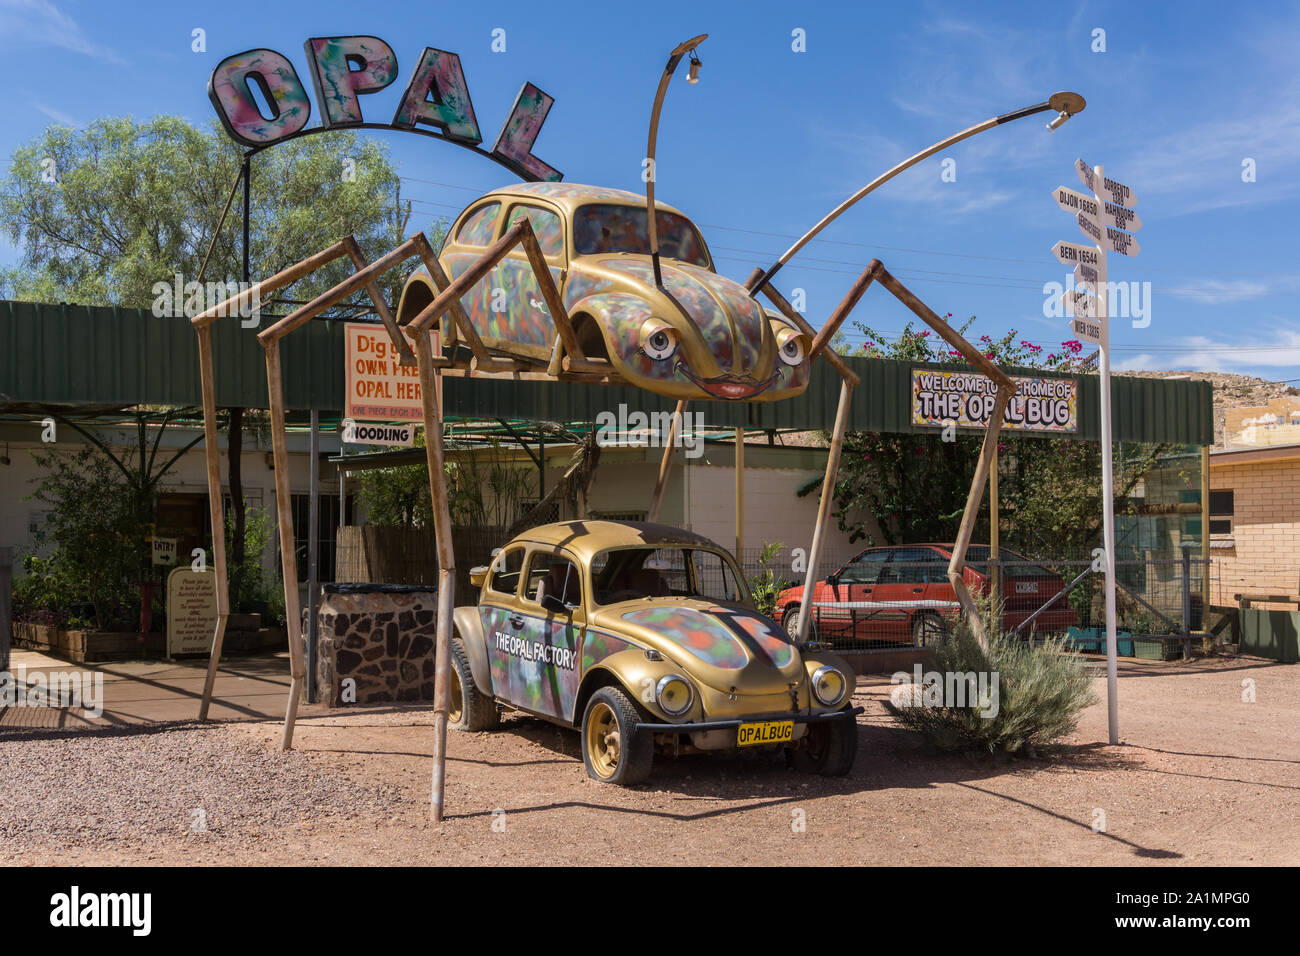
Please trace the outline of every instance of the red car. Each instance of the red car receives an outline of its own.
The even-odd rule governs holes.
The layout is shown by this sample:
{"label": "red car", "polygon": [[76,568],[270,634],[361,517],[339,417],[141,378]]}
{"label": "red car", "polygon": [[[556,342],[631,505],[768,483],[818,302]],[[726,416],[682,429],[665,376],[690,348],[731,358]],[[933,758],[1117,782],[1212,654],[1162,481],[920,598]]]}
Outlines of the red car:
{"label": "red car", "polygon": [[[947,630],[961,615],[954,591],[946,576],[954,544],[917,544],[868,548],[816,585],[810,636],[925,645],[928,639]],[[1012,630],[1064,589],[1064,578],[1008,549],[999,548],[1000,561],[1018,563],[1000,568],[1004,628]],[[965,580],[973,595],[989,593],[988,546],[972,544],[967,548]],[[1075,613],[1062,598],[1035,619],[1029,628],[1040,633],[1060,632],[1077,622]],[[804,589],[796,585],[779,593],[776,615],[789,635],[795,635]]]}

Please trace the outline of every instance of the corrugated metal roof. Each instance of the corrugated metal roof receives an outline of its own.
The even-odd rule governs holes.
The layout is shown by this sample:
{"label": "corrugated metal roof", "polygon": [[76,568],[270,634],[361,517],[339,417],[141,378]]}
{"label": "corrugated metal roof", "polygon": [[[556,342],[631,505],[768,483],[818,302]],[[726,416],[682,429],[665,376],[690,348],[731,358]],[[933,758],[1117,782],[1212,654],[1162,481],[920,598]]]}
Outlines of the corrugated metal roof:
{"label": "corrugated metal roof", "polygon": [[[0,302],[0,411],[6,404],[123,405],[197,405],[200,401],[196,336],[185,318],[157,318],[145,310]],[[444,380],[445,414],[458,418],[500,418],[585,422],[622,404],[645,411],[672,410],[674,402],[635,388],[456,378]],[[1212,444],[1212,391],[1208,382],[1116,376],[1112,379],[1115,440]],[[315,320],[282,342],[282,364],[287,408],[337,413],[343,406],[343,322]],[[840,379],[825,363],[819,363],[808,390],[799,398],[773,403],[692,402],[707,425],[787,430],[830,429],[837,408]],[[884,359],[852,358],[847,360],[863,381],[853,394],[850,429],[879,431],[919,431],[911,423],[911,363]],[[242,328],[235,317],[213,324],[217,403],[221,406],[267,407],[264,353],[253,329]],[[1092,440],[1099,438],[1098,376],[1080,376],[1077,437]],[[1010,370],[1022,374],[1051,375],[1037,370]]]}

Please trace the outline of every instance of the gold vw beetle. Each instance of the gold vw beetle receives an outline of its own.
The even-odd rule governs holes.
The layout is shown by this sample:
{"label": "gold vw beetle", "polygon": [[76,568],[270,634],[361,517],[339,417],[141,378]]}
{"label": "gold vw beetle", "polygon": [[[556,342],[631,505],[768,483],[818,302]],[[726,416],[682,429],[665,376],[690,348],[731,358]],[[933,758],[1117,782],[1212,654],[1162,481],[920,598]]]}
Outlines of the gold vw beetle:
{"label": "gold vw beetle", "polygon": [[454,610],[451,726],[464,731],[495,729],[504,706],[580,730],[585,766],[593,779],[623,785],[635,784],[649,776],[654,755],[756,748],[785,751],[795,769],[838,776],[851,770],[857,750],[856,709],[850,705],[856,676],[842,659],[816,644],[797,646],[776,622],[756,611],[743,576],[728,551],[698,534],[658,524],[594,520],[547,524],[522,533],[499,551],[489,567],[473,569],[470,580],[481,590],[478,605]]}
{"label": "gold vw beetle", "polygon": [[[527,183],[500,189],[473,202],[452,224],[438,259],[452,280],[470,268],[516,219],[528,219],[573,325],[580,348],[588,358],[605,359],[624,382],[676,399],[774,401],[803,393],[809,382],[811,341],[782,316],[765,311],[741,284],[717,274],[709,250],[695,225],[672,206],[656,203],[662,282],[656,283],[650,256],[645,198],[623,190],[566,183]],[[552,355],[558,333],[525,250],[517,246],[460,299],[481,342],[492,353],[545,363]],[[437,296],[437,286],[423,265],[407,279],[398,308],[398,323],[408,322]],[[457,348],[459,332],[450,316],[444,316],[440,330],[444,349]]]}

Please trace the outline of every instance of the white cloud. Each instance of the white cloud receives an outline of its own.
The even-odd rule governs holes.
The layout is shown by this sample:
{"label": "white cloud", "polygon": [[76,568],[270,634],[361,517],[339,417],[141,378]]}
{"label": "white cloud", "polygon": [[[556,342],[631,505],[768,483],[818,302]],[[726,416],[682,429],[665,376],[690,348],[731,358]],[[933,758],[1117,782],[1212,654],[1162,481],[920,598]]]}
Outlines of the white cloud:
{"label": "white cloud", "polygon": [[50,0],[0,0],[0,36],[24,42],[51,46],[88,56],[99,61],[116,65],[124,65],[127,61],[110,48],[95,42],[77,22],[57,8]]}
{"label": "white cloud", "polygon": [[69,114],[39,102],[32,102],[33,107],[43,114],[57,123],[75,128],[79,128],[83,125],[79,120]]}

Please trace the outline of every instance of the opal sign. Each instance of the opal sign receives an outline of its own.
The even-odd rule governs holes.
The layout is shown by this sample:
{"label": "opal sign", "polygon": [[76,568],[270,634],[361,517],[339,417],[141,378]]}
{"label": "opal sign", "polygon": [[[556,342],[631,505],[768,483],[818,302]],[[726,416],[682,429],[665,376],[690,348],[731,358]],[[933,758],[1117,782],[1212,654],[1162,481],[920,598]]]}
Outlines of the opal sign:
{"label": "opal sign", "polygon": [[[384,90],[398,79],[398,62],[392,47],[378,37],[357,35],[308,39],[304,45],[310,74],[321,114],[321,129],[382,125],[393,129],[428,133],[479,151],[483,138],[458,54],[426,46],[411,73],[392,120],[385,125],[365,122],[361,97]],[[292,61],[277,51],[260,47],[224,58],[213,71],[208,86],[209,96],[228,135],[241,144],[258,150],[304,132],[311,117],[312,103]],[[527,180],[559,181],[561,173],[531,153],[554,99],[529,81],[524,83],[491,149],[483,152]]]}

